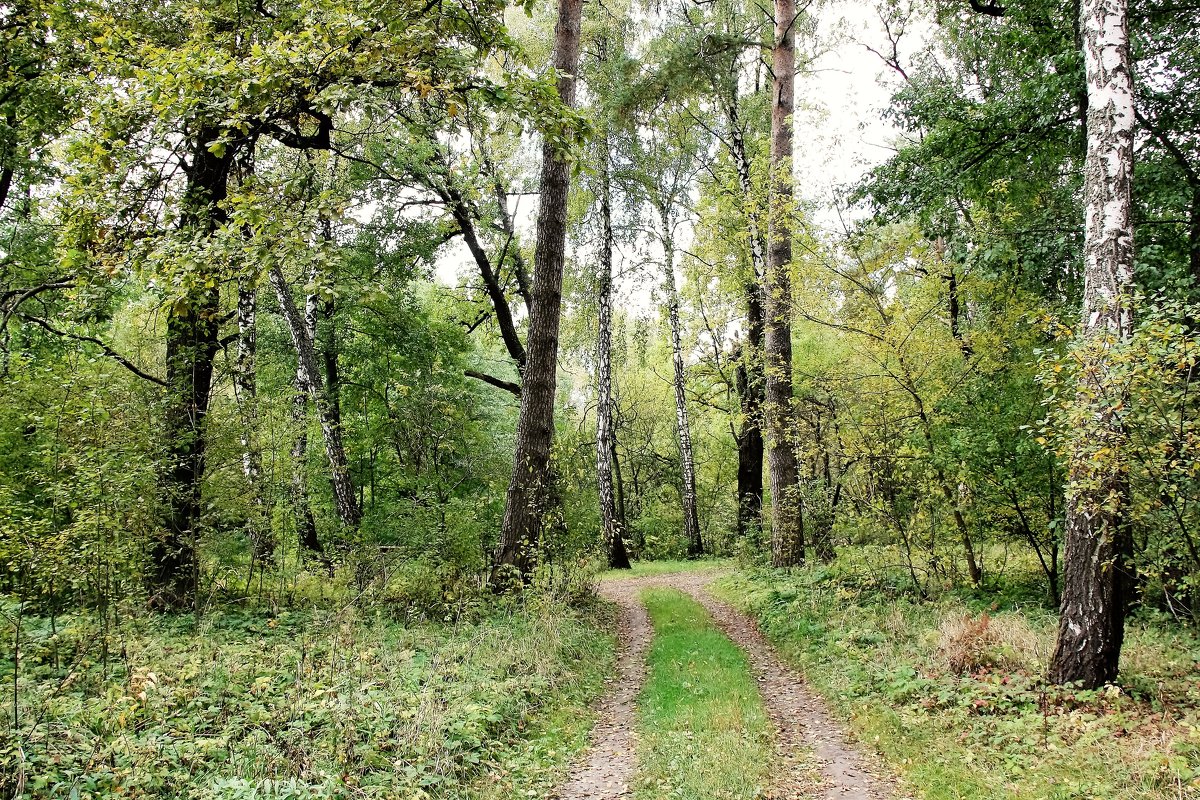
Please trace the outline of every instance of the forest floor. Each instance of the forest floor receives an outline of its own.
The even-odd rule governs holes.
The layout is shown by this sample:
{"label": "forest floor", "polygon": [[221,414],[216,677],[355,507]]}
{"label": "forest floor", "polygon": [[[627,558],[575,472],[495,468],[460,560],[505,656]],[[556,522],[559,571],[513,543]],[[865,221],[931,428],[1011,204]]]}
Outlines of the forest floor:
{"label": "forest floor", "polygon": [[[639,753],[637,699],[644,693],[649,649],[659,626],[652,626],[646,606],[653,590],[673,589],[699,602],[718,630],[745,653],[753,680],[767,716],[774,753],[763,787],[748,786],[745,774],[729,776],[751,797],[880,800],[896,796],[894,785],[873,759],[850,742],[843,725],[830,714],[824,703],[795,671],[784,664],[747,615],[713,596],[708,587],[725,572],[710,570],[607,578],[601,582],[600,594],[619,608],[620,651],[611,693],[603,700],[589,750],[556,795],[561,800],[608,800],[612,798],[686,795],[691,793],[662,779],[654,782],[653,769],[638,771],[639,761],[653,761],[652,755]],[[719,760],[724,753],[692,751],[695,760]],[[688,666],[694,674],[698,654],[691,652]],[[689,738],[704,735],[702,730],[685,732]]]}

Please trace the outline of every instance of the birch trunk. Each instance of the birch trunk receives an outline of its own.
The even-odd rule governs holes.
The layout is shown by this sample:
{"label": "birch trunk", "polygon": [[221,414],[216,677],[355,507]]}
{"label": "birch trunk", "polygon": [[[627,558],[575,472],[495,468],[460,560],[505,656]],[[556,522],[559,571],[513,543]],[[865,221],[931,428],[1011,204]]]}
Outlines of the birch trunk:
{"label": "birch trunk", "polygon": [[743,209],[749,226],[749,246],[752,274],[743,286],[746,307],[748,344],[741,352],[736,377],[742,420],[737,434],[738,460],[738,535],[743,536],[762,529],[764,443],[762,430],[764,395],[763,357],[765,325],[761,282],[765,273],[765,259],[761,220],[755,203],[750,160],[743,135],[735,97],[727,104],[726,115],[730,130],[730,148],[744,199]]}
{"label": "birch trunk", "polygon": [[767,453],[772,500],[772,564],[777,567],[792,566],[803,562],[805,549],[798,482],[798,465],[790,437],[792,426],[792,396],[791,289],[790,270],[792,254],[790,216],[793,191],[792,167],[795,47],[794,23],[796,16],[795,0],[775,0],[775,42],[773,50],[774,81],[771,108],[771,124],[768,235],[768,249],[764,285],[766,324],[764,350],[765,372],[765,407]]}
{"label": "birch trunk", "polygon": [[1133,285],[1133,255],[1132,190],[1135,113],[1129,49],[1128,8],[1126,0],[1083,0],[1080,5],[1080,26],[1087,78],[1087,152],[1084,169],[1085,261],[1080,380],[1077,401],[1088,411],[1089,429],[1075,440],[1068,458],[1069,473],[1061,619],[1056,646],[1050,665],[1050,678],[1055,683],[1075,682],[1093,688],[1116,679],[1131,585],[1126,558],[1131,543],[1128,522],[1129,489],[1121,463],[1129,439],[1109,391],[1108,376],[1111,345],[1131,336],[1133,320],[1127,297]]}
{"label": "birch trunk", "polygon": [[297,308],[281,269],[277,266],[270,270],[269,279],[276,293],[283,316],[291,334],[298,361],[298,372],[303,372],[303,380],[316,407],[331,471],[331,482],[334,493],[335,505],[339,518],[347,528],[356,528],[361,521],[361,514],[342,439],[332,403],[318,367],[313,338]]}
{"label": "birch trunk", "polygon": [[684,533],[688,557],[702,556],[704,549],[698,519],[694,457],[686,398],[686,379],[682,352],[679,298],[674,271],[674,243],[669,221],[669,211],[664,207],[659,207],[659,212],[662,225],[662,243],[664,251],[664,290],[666,294],[672,347],[673,380],[676,410],[676,425],[681,466]]}
{"label": "birch trunk", "polygon": [[602,242],[600,255],[597,360],[597,477],[603,537],[605,543],[609,568],[626,569],[631,567],[623,538],[622,521],[618,510],[613,482],[613,455],[615,451],[615,425],[612,410],[611,354],[612,324],[612,258],[614,242],[611,214],[611,192],[606,139],[600,142],[602,151],[600,207],[602,228]]}
{"label": "birch trunk", "polygon": [[[297,529],[297,538],[301,548],[320,557],[332,575],[332,564],[325,556],[324,549],[318,535],[310,499],[306,466],[308,442],[308,411],[310,391],[302,365],[298,361],[294,382],[295,392],[292,402],[292,416],[297,432],[292,451],[293,465],[291,488],[291,497]],[[316,337],[317,296],[311,293],[306,296],[304,324],[306,332],[310,339]],[[310,277],[315,284],[315,274]]]}
{"label": "birch trunk", "polygon": [[[565,258],[570,165],[561,158],[550,141],[543,142],[536,252],[527,338],[527,360],[523,378],[513,466],[491,581],[496,590],[505,590],[515,577],[522,580],[531,575],[537,561],[537,550],[552,480],[550,462],[553,434],[563,270]],[[556,86],[562,102],[573,106],[579,57],[582,0],[559,0],[553,65],[560,75]]]}

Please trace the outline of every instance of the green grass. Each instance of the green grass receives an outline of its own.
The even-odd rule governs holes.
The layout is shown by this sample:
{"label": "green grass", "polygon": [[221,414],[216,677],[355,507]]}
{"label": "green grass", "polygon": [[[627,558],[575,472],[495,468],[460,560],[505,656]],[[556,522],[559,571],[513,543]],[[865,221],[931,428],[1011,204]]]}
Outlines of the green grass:
{"label": "green grass", "polygon": [[593,717],[589,709],[612,669],[614,640],[598,613],[547,602],[489,612],[469,623],[405,626],[385,615],[360,610],[284,612],[270,618],[258,612],[218,611],[197,624],[189,618],[135,620],[115,634],[106,666],[93,642],[61,620],[55,660],[46,642],[27,644],[18,682],[21,706],[20,728],[0,718],[0,795],[10,797],[23,781],[23,798],[187,798],[191,800],[253,798],[469,798],[473,800],[546,796],[585,742]]}
{"label": "green grass", "polygon": [[630,570],[608,570],[601,573],[601,577],[611,578],[628,577],[641,577],[671,574],[686,572],[710,572],[725,569],[732,569],[736,563],[730,559],[703,559],[701,560],[671,560],[635,561]]}
{"label": "green grass", "polygon": [[[865,571],[854,569],[852,552],[831,567],[810,568],[787,575],[765,572],[741,573],[719,580],[716,592],[754,615],[786,660],[798,667],[848,723],[859,741],[878,750],[903,778],[908,794],[928,800],[1059,800],[1092,798],[1161,800],[1200,797],[1200,654],[1194,636],[1177,626],[1143,618],[1130,624],[1123,668],[1124,691],[1087,692],[1046,686],[1042,677],[1055,632],[1055,616],[1044,608],[992,609],[986,623],[980,622],[980,597],[945,594],[933,601],[919,602]],[[971,664],[961,675],[950,666],[954,656],[966,653]]]}
{"label": "green grass", "polygon": [[768,775],[771,751],[766,715],[744,653],[717,629],[704,609],[681,592],[668,589],[651,589],[641,593],[656,631],[648,658],[649,675],[638,705],[638,771],[635,796],[644,800],[679,798],[686,800],[725,800],[760,797]]}

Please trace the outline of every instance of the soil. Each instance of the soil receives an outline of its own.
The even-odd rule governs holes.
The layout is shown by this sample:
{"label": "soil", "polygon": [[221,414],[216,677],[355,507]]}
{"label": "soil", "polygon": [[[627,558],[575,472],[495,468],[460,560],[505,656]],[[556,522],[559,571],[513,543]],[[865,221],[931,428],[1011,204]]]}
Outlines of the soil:
{"label": "soil", "polygon": [[899,796],[892,781],[884,775],[874,760],[850,743],[843,725],[830,714],[822,699],[809,688],[801,676],[784,664],[747,615],[713,597],[707,586],[721,574],[708,572],[608,579],[601,583],[600,593],[620,609],[618,667],[609,692],[601,704],[589,748],[555,796],[558,800],[606,800],[631,797],[636,765],[636,702],[646,676],[646,654],[654,631],[638,594],[647,587],[670,587],[685,592],[703,605],[726,635],[746,652],[773,728],[777,760],[773,782],[765,797],[771,800],[890,800]]}

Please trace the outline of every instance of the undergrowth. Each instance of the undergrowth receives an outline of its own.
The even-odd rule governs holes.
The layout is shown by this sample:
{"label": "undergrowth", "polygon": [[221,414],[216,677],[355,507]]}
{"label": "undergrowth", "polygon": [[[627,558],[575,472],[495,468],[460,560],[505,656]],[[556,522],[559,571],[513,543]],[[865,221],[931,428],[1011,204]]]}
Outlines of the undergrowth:
{"label": "undergrowth", "polygon": [[1198,798],[1200,793],[1200,649],[1193,634],[1150,615],[1135,617],[1129,626],[1120,685],[1093,691],[1047,685],[1042,677],[1055,634],[1056,616],[1043,606],[986,604],[986,596],[947,593],[925,600],[868,571],[856,569],[851,552],[830,567],[812,567],[787,574],[759,571],[728,576],[718,583],[718,593],[755,615],[765,633],[850,724],[859,739],[875,747],[898,771],[912,795],[930,800],[1014,798],[1022,800]]}
{"label": "undergrowth", "polygon": [[[355,607],[282,611],[268,616],[258,611],[218,610],[203,617],[139,618],[123,623],[105,657],[68,619],[59,621],[56,634],[26,645],[16,683],[18,722],[0,721],[0,796],[36,798],[298,798],[492,798],[547,795],[573,754],[583,747],[591,720],[590,707],[612,665],[613,642],[600,605],[581,609],[534,597],[525,603],[476,609],[469,620],[408,625],[385,609]],[[12,689],[12,659],[0,660]],[[27,630],[45,622],[26,619]]]}

